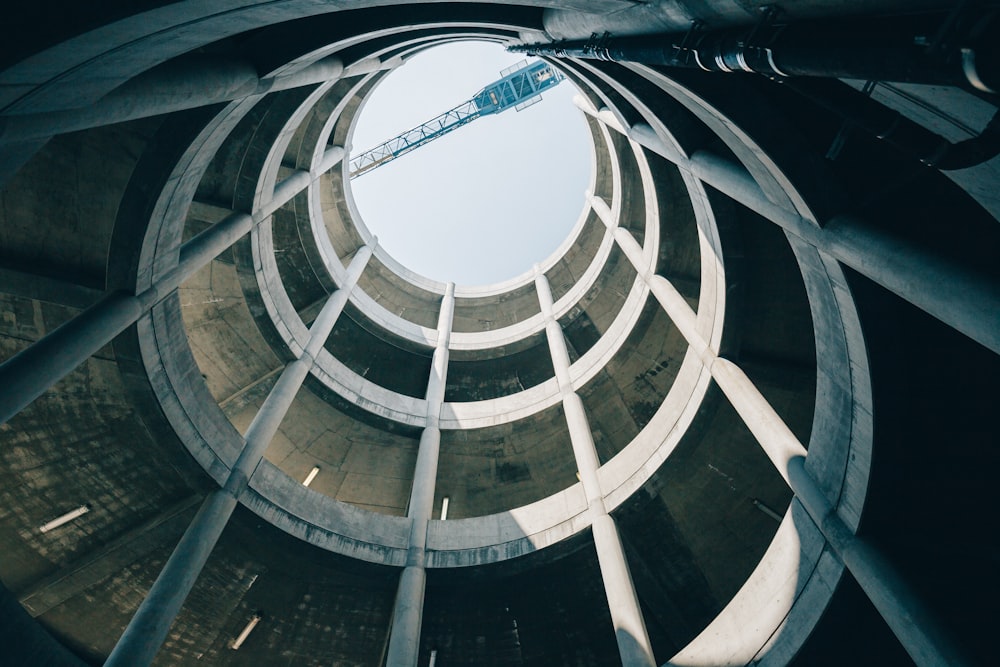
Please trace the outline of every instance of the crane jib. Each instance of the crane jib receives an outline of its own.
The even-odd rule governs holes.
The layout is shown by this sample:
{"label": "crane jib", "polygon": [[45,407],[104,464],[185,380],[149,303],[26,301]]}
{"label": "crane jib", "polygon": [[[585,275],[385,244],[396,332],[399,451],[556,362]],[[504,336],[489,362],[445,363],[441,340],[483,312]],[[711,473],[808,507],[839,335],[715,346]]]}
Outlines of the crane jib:
{"label": "crane jib", "polygon": [[548,63],[539,61],[529,64],[525,60],[501,72],[501,78],[482,89],[470,99],[430,120],[350,159],[350,178],[353,179],[483,116],[500,113],[510,108],[522,109],[539,101],[541,92],[560,83],[565,77]]}

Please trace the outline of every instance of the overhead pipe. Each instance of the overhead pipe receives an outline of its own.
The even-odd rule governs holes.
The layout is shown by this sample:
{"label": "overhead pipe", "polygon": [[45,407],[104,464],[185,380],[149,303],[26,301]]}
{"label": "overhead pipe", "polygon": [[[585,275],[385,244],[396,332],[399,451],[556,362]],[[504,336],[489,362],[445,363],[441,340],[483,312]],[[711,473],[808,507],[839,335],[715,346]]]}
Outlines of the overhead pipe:
{"label": "overhead pipe", "polygon": [[853,127],[866,132],[931,167],[943,170],[954,170],[968,168],[985,162],[1000,154],[1000,111],[996,112],[991,120],[978,136],[954,143],[857,90],[839,81],[825,81],[813,79],[800,78],[793,80],[781,80],[782,84],[821,107],[837,115]]}
{"label": "overhead pipe", "polygon": [[961,39],[939,34],[941,25],[948,17],[940,14],[897,17],[876,21],[856,19],[779,24],[774,9],[765,13],[760,23],[754,27],[709,31],[696,21],[687,33],[619,37],[594,33],[590,39],[509,46],[508,51],[559,58],[568,57],[700,69],[711,72],[752,72],[774,77],[822,77],[959,86],[982,93],[994,94],[1000,90],[1000,37],[996,12],[988,13],[969,28],[968,21],[959,21],[952,32],[961,33]]}

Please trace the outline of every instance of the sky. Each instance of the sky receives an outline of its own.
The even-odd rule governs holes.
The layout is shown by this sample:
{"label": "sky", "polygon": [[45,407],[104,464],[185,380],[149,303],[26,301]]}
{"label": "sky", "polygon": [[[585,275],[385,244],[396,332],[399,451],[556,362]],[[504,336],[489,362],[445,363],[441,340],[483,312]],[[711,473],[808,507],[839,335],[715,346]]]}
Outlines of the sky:
{"label": "sky", "polygon": [[[467,286],[485,285],[515,277],[550,255],[564,240],[580,216],[591,174],[591,140],[582,113],[571,103],[576,89],[566,80],[543,94],[543,101],[519,112],[512,110],[479,119],[353,180],[351,186],[360,216],[385,250],[404,266],[431,279]],[[481,42],[465,42],[435,47],[416,55],[381,81],[359,115],[352,141],[352,154],[361,153],[460,104],[497,79],[503,69],[524,59],[523,54],[507,54],[500,45]]]}

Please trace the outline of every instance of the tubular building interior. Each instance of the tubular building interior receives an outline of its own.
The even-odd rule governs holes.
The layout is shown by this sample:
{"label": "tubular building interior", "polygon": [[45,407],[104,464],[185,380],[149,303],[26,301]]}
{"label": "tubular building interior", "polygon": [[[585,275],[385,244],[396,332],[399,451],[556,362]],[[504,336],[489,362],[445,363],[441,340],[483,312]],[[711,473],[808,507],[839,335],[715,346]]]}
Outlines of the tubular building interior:
{"label": "tubular building interior", "polygon": [[[469,2],[282,0],[56,2],[5,7],[0,60],[0,665],[15,665],[671,666],[996,665],[998,407],[1000,368],[1000,20],[996,3],[925,0],[803,0],[764,7],[741,0],[541,0]],[[356,210],[347,175],[353,127],[370,91],[395,68],[421,51],[459,40],[479,40],[542,57],[567,78],[592,139],[590,184],[573,231],[555,254],[520,276],[488,288],[439,283],[408,270],[383,250]]]}

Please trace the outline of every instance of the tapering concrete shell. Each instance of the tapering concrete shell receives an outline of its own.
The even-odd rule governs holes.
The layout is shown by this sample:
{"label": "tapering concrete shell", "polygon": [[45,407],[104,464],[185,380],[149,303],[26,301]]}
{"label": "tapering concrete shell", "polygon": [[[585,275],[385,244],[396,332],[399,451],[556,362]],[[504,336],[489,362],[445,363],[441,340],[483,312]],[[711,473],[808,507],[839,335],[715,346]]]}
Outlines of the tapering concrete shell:
{"label": "tapering concrete shell", "polygon": [[[760,19],[737,3],[625,2],[430,3],[188,2],[79,10],[56,2],[40,41],[20,30],[0,63],[0,256],[3,515],[0,519],[0,573],[11,664],[129,664],[652,665],[979,664],[990,655],[988,620],[975,612],[998,588],[982,529],[996,504],[986,472],[996,465],[994,417],[1000,301],[997,159],[945,173],[856,130],[821,104],[763,76],[574,59],[553,60],[573,84],[592,144],[590,181],[570,236],[540,265],[504,283],[476,288],[439,283],[409,271],[380,247],[354,204],[346,168],[355,123],[371,91],[409,57],[440,44],[473,38],[505,45],[591,35],[673,33],[699,20],[717,28],[751,26]],[[993,131],[996,97],[954,88],[880,82],[871,97],[954,142]],[[835,3],[811,0],[786,9],[785,22],[828,18],[847,32],[875,16],[908,25],[913,11],[961,31],[985,18],[967,8],[949,19],[947,3]],[[39,528],[84,505],[58,528]],[[40,25],[29,9],[20,26]]]}

